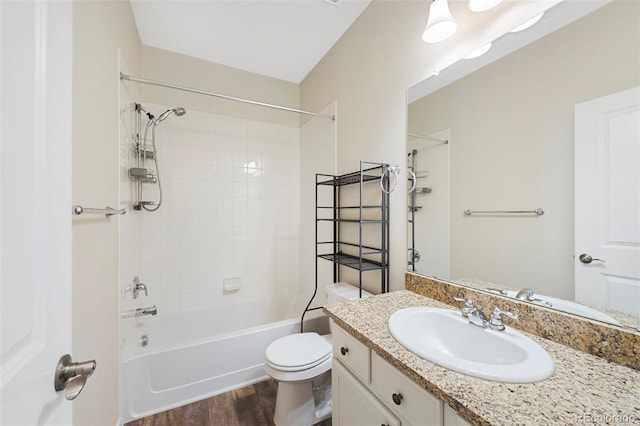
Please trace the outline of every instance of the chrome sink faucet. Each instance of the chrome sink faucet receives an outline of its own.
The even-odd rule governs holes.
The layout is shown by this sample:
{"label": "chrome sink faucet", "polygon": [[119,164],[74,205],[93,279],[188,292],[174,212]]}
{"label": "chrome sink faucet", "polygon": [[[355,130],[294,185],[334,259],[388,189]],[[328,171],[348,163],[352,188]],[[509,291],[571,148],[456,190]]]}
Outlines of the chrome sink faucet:
{"label": "chrome sink faucet", "polygon": [[528,288],[522,288],[515,296],[516,300],[517,299],[538,303],[544,306],[552,307],[552,303],[537,297],[532,289]]}
{"label": "chrome sink faucet", "polygon": [[486,317],[482,311],[474,306],[473,302],[469,299],[454,297],[454,300],[465,303],[464,304],[461,309],[462,317],[468,319],[471,324],[485,328],[487,327],[487,321]]}
{"label": "chrome sink faucet", "polygon": [[480,327],[498,331],[504,331],[505,327],[502,321],[502,314],[512,319],[518,319],[517,315],[507,311],[502,310],[498,308],[494,308],[489,319],[488,319],[481,309],[476,308],[471,300],[462,298],[454,297],[454,300],[465,303],[464,304],[461,309],[461,313],[464,318],[468,319],[469,323]]}

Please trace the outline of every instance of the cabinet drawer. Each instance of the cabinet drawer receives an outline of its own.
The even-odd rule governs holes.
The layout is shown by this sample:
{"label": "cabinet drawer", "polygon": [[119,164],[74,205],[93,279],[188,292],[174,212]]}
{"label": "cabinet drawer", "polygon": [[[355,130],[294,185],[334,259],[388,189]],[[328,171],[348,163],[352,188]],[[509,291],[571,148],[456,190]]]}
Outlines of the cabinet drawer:
{"label": "cabinet drawer", "polygon": [[370,352],[369,348],[334,323],[332,324],[333,346],[333,358],[338,360],[344,364],[355,376],[365,384],[370,384]]}
{"label": "cabinet drawer", "polygon": [[402,424],[419,425],[443,425],[443,403],[418,385],[374,352],[371,352],[371,386],[374,392],[384,404],[403,420]]}

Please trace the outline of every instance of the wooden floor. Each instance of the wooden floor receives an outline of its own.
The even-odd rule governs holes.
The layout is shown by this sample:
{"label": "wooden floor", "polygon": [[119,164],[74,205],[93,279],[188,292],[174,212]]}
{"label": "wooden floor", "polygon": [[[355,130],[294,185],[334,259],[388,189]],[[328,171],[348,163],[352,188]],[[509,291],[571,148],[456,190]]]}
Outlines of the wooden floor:
{"label": "wooden floor", "polygon": [[[125,424],[125,426],[193,426],[197,425],[234,426],[274,426],[273,419],[277,389],[277,382],[270,379],[265,381],[177,408],[151,416],[136,420]],[[331,418],[318,424],[318,426],[331,426]]]}

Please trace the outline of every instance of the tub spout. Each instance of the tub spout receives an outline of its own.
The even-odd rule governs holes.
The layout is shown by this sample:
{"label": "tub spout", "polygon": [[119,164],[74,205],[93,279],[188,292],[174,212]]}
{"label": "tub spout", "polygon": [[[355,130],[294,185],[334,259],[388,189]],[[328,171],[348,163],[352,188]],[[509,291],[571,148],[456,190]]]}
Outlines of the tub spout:
{"label": "tub spout", "polygon": [[136,308],[134,317],[138,317],[150,315],[156,315],[157,313],[157,308],[154,304],[152,307],[144,308]]}

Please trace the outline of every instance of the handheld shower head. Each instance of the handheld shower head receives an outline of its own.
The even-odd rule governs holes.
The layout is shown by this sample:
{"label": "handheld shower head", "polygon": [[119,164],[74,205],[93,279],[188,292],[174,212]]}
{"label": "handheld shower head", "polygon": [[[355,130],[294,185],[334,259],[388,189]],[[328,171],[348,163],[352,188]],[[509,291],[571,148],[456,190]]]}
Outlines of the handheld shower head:
{"label": "handheld shower head", "polygon": [[155,124],[157,124],[166,119],[172,113],[173,113],[177,116],[182,116],[186,114],[186,110],[184,108],[180,107],[176,107],[176,108],[168,110],[163,113],[155,120]]}

